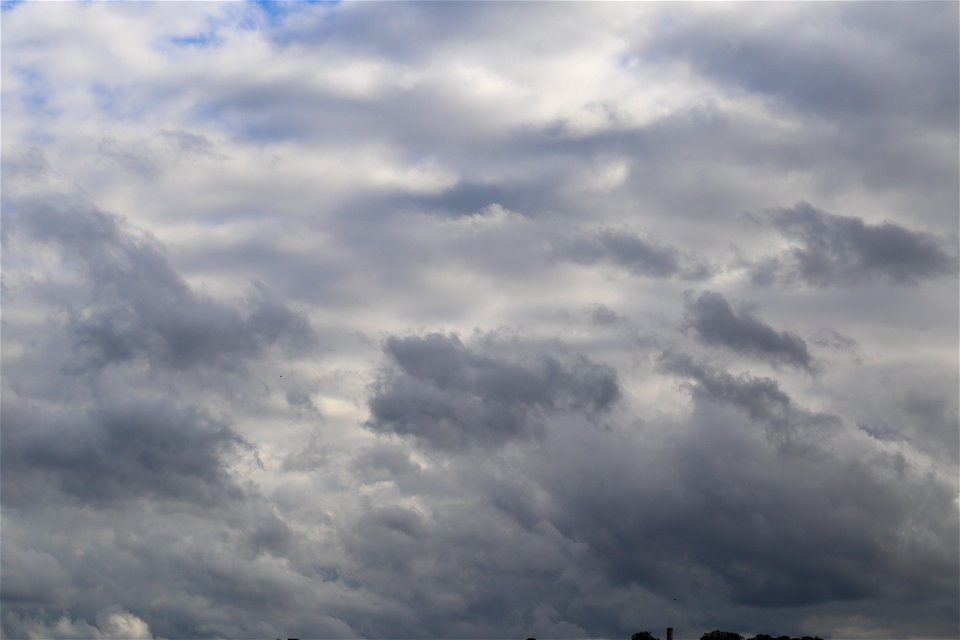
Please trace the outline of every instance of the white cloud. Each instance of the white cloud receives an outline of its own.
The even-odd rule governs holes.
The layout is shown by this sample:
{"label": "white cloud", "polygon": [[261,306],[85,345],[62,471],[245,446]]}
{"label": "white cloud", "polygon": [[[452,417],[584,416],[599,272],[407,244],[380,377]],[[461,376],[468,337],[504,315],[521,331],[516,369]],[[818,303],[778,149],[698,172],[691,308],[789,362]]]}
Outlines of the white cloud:
{"label": "white cloud", "polygon": [[122,611],[118,612],[102,613],[97,617],[96,624],[91,624],[83,620],[70,619],[65,615],[49,626],[38,621],[20,622],[21,626],[18,631],[27,633],[27,637],[31,640],[73,639],[84,640],[153,640],[154,636],[145,622],[131,613]]}

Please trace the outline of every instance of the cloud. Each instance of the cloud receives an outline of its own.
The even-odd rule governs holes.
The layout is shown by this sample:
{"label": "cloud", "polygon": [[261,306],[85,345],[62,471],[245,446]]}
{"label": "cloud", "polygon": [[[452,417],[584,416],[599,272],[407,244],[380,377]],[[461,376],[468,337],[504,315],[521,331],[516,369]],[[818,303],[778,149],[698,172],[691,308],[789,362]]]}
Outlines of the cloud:
{"label": "cloud", "polygon": [[960,414],[957,410],[957,396],[946,390],[953,380],[908,380],[883,405],[867,413],[860,418],[858,427],[872,437],[888,443],[908,443],[935,458],[957,464],[960,453]]}
{"label": "cloud", "polygon": [[205,136],[178,129],[179,130],[162,130],[158,132],[159,136],[176,150],[178,154],[183,155],[195,154],[209,156],[215,154],[215,145]]}
{"label": "cloud", "polygon": [[598,304],[590,307],[586,310],[592,322],[600,326],[608,326],[620,324],[627,320],[605,305]]}
{"label": "cloud", "polygon": [[957,637],[957,308],[958,44],[955,4],[844,4],[494,3],[297,3],[294,8],[224,3],[7,3],[2,20],[2,461],[2,636],[140,634],[107,618],[133,615],[157,637],[622,637],[671,622],[683,638],[718,628],[800,635]]}
{"label": "cloud", "polygon": [[593,237],[575,240],[570,247],[569,254],[571,258],[581,262],[592,263],[607,261],[639,275],[666,277],[674,275],[679,271],[678,257],[675,250],[657,246],[626,232],[605,231],[597,234]]}
{"label": "cloud", "polygon": [[285,398],[288,404],[292,407],[306,414],[313,414],[318,415],[319,411],[308,394],[302,391],[295,390],[291,390],[286,393]]}
{"label": "cloud", "polygon": [[[532,612],[543,605],[562,611],[565,624],[614,636],[670,607],[681,610],[689,627],[749,609],[762,626],[799,628],[803,620],[792,612],[828,604],[897,601],[903,589],[921,588],[927,598],[945,603],[951,592],[955,507],[948,484],[864,439],[850,440],[834,418],[823,418],[796,405],[776,382],[701,368],[696,371],[704,390],[692,390],[692,413],[672,426],[668,439],[660,438],[664,425],[617,425],[607,430],[583,429],[581,424],[558,417],[550,422],[550,434],[532,455],[476,456],[464,451],[447,453],[392,499],[416,501],[417,508],[385,502],[366,511],[343,532],[356,571],[406,613],[395,617],[403,635],[435,635],[443,615],[457,615],[465,635],[482,635],[491,617],[512,634],[536,624]],[[754,425],[770,422],[817,433],[804,447],[783,448]],[[635,623],[614,622],[621,597],[634,603]],[[942,559],[935,578],[922,569],[934,556]],[[921,541],[929,535],[941,542],[927,549]],[[912,529],[922,511],[922,530]]]}
{"label": "cloud", "polygon": [[945,251],[940,240],[930,234],[914,231],[889,222],[878,225],[867,224],[860,218],[832,215],[817,209],[806,203],[800,203],[792,208],[776,210],[771,215],[771,224],[786,238],[800,243],[772,262],[759,265],[754,269],[753,280],[764,283],[772,278],[801,281],[815,286],[850,285],[883,279],[898,284],[914,284],[923,279],[955,274],[957,266],[956,259]]}
{"label": "cloud", "polygon": [[354,467],[363,482],[372,483],[386,481],[393,481],[408,476],[415,476],[423,470],[416,462],[412,460],[409,453],[404,447],[382,443],[378,443],[361,451],[354,461]]}
{"label": "cloud", "polygon": [[734,351],[766,360],[774,364],[784,364],[812,371],[813,358],[804,340],[794,333],[776,330],[752,315],[749,311],[743,310],[736,313],[724,296],[717,292],[708,291],[687,300],[685,316],[687,323],[701,342],[708,345],[725,347]]}
{"label": "cloud", "polygon": [[410,435],[432,448],[452,450],[467,447],[497,447],[513,440],[527,440],[542,437],[543,426],[540,418],[545,413],[560,411],[595,414],[610,410],[621,395],[615,373],[609,368],[579,356],[564,362],[551,355],[541,354],[523,358],[513,358],[484,353],[482,343],[470,349],[454,335],[430,334],[402,338],[392,337],[385,342],[384,351],[390,361],[378,380],[369,403],[371,416],[366,426],[376,431]]}
{"label": "cloud", "polygon": [[114,612],[106,611],[97,616],[96,625],[83,620],[75,620],[64,616],[51,625],[46,625],[42,621],[14,618],[13,626],[16,637],[24,637],[30,640],[61,639],[96,640],[151,640],[155,637],[146,622],[135,615],[124,611]]}
{"label": "cloud", "polygon": [[[659,594],[681,594],[690,607],[703,611],[714,597],[729,597],[732,604],[764,608],[846,602],[876,596],[897,586],[886,581],[903,570],[900,579],[917,584],[926,580],[900,563],[901,553],[921,562],[925,551],[901,549],[898,538],[911,529],[910,502],[933,491],[939,496],[922,508],[931,516],[940,507],[954,514],[946,487],[929,485],[918,469],[897,478],[895,455],[852,459],[818,447],[802,455],[783,455],[744,432],[738,417],[710,406],[695,414],[691,430],[677,435],[676,449],[640,454],[640,445],[621,438],[604,443],[605,483],[589,483],[592,467],[571,453],[553,453],[551,468],[541,480],[556,504],[555,524],[566,536],[585,542],[601,560],[613,581],[641,585]],[[945,535],[946,517],[934,529]],[[847,509],[857,514],[851,518],[841,515]],[[941,571],[939,579],[948,580],[949,571]],[[818,506],[799,508],[810,500]]]}
{"label": "cloud", "polygon": [[163,404],[130,402],[67,412],[43,410],[12,398],[4,398],[3,497],[6,504],[27,504],[34,500],[54,501],[60,496],[91,505],[119,504],[142,498],[168,498],[209,503],[242,497],[242,491],[229,470],[234,457],[250,450],[252,446],[227,425],[211,418],[201,410],[180,408]]}
{"label": "cloud", "polygon": [[40,201],[27,199],[16,202],[5,218],[8,236],[21,234],[16,241],[29,240],[56,247],[67,264],[78,269],[85,279],[86,297],[77,301],[66,327],[79,357],[78,367],[102,367],[142,357],[153,366],[183,369],[194,366],[236,367],[274,345],[296,350],[309,345],[313,338],[308,321],[275,299],[263,286],[257,287],[239,310],[194,291],[167,262],[158,243],[150,237],[137,237],[119,217],[104,213],[78,200],[50,199]]}
{"label": "cloud", "polygon": [[576,263],[589,265],[603,263],[608,263],[640,276],[665,278],[670,277],[680,277],[692,279],[703,279],[710,276],[710,269],[705,265],[684,259],[676,249],[645,240],[628,231],[607,229],[599,232],[581,235],[564,243],[559,242],[555,248],[556,253]]}
{"label": "cloud", "polygon": [[[820,13],[823,18],[829,13],[829,28],[813,28],[811,15],[769,6],[747,20],[721,13],[688,14],[671,29],[664,29],[645,47],[647,53],[679,58],[722,85],[731,85],[777,101],[800,112],[812,112],[831,117],[874,118],[892,111],[947,127],[960,95],[953,63],[944,58],[934,62],[926,54],[927,43],[913,37],[918,30],[950,52],[958,52],[956,33],[939,22],[957,18],[955,7],[943,7],[922,16],[904,14],[900,7],[888,6],[866,11],[852,7],[835,7]],[[912,26],[906,29],[896,27],[907,22]],[[848,41],[849,37],[858,38],[855,46]]]}
{"label": "cloud", "polygon": [[660,365],[665,372],[685,378],[693,382],[691,389],[695,394],[713,401],[728,404],[744,412],[755,422],[765,427],[770,435],[782,442],[789,442],[804,438],[803,428],[814,426],[836,426],[840,423],[835,416],[809,412],[797,407],[788,394],[783,391],[775,379],[763,377],[755,377],[748,374],[734,375],[697,362],[686,354],[667,351],[661,355]]}

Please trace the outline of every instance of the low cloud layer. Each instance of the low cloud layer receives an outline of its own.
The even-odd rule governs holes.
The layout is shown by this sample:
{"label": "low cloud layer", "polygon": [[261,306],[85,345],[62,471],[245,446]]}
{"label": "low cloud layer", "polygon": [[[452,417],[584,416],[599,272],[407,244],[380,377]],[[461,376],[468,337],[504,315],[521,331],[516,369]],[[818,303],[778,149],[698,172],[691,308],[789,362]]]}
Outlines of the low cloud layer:
{"label": "low cloud layer", "polygon": [[948,3],[782,4],[558,3],[12,3],[2,5],[2,284],[0,635],[11,638],[549,638],[622,637],[672,626],[683,640],[713,629],[832,638],[955,638],[960,632],[958,353],[958,5]]}

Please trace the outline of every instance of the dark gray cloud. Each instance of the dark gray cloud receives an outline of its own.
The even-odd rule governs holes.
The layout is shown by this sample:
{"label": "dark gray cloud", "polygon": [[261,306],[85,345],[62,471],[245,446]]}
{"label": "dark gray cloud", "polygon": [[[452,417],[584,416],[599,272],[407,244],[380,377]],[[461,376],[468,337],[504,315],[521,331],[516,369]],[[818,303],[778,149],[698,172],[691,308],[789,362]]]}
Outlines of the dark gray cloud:
{"label": "dark gray cloud", "polygon": [[311,414],[318,415],[319,411],[308,394],[302,391],[296,390],[291,390],[286,393],[285,398],[288,404],[293,408],[305,414]]}
{"label": "dark gray cloud", "polygon": [[[7,637],[619,637],[672,624],[685,639],[715,628],[841,638],[958,637],[957,344],[958,59],[957,6],[943,3],[715,5],[650,3],[210,4],[13,3],[3,12],[2,351],[2,636]],[[692,280],[712,283],[685,297]]]}
{"label": "dark gray cloud", "polygon": [[771,212],[771,223],[786,238],[800,243],[781,257],[754,267],[753,281],[761,283],[776,279],[796,279],[816,286],[849,285],[878,280],[885,280],[900,284],[912,284],[924,279],[957,273],[957,260],[943,248],[943,243],[936,237],[888,222],[878,225],[871,225],[856,217],[832,215],[802,202],[791,208]]}
{"label": "dark gray cloud", "polygon": [[[440,611],[457,611],[463,635],[482,635],[491,617],[512,634],[551,623],[529,615],[540,606],[562,613],[565,626],[558,636],[578,637],[577,629],[594,629],[597,635],[623,636],[642,621],[657,620],[668,608],[684,628],[710,628],[716,620],[749,615],[756,623],[799,635],[805,622],[794,612],[816,606],[856,606],[865,601],[897,603],[909,589],[919,589],[917,598],[947,610],[957,589],[954,573],[957,510],[950,487],[894,452],[850,446],[838,433],[839,422],[797,406],[774,380],[739,377],[676,357],[671,366],[698,380],[692,390],[693,414],[675,427],[668,443],[656,439],[652,425],[593,430],[554,419],[537,455],[525,456],[520,470],[515,458],[449,452],[448,463],[423,472],[434,480],[406,486],[404,493],[434,508],[383,507],[366,512],[344,532],[359,575],[411,614],[396,617],[400,636],[437,635],[444,625]],[[781,448],[754,427],[758,423],[816,433],[805,447]],[[615,614],[620,597],[628,597],[641,612],[632,623]],[[378,634],[382,621],[369,619],[367,633]],[[443,599],[434,591],[438,584],[446,590]],[[922,529],[913,529],[922,511]]]}
{"label": "dark gray cloud", "polygon": [[[731,16],[721,17],[690,16],[661,31],[646,50],[648,54],[675,57],[686,61],[710,79],[780,101],[795,110],[831,117],[869,118],[896,112],[952,130],[960,98],[960,83],[957,78],[957,56],[960,52],[956,31],[944,25],[956,23],[957,13],[955,6],[941,6],[919,17],[895,4],[872,9],[838,6],[823,10],[833,21],[831,29],[814,29],[811,16],[797,16],[797,20],[774,28],[760,28]],[[930,39],[925,41],[910,37],[912,29],[901,28],[908,23]],[[931,60],[932,48],[952,53]],[[758,13],[771,17],[777,9],[764,7]],[[855,32],[859,46],[851,46],[846,37]]]}
{"label": "dark gray cloud", "polygon": [[397,479],[407,476],[416,476],[421,470],[420,465],[413,461],[405,448],[384,443],[379,443],[362,451],[355,459],[354,466],[364,482],[372,483]]}
{"label": "dark gray cloud", "polygon": [[788,394],[783,391],[775,379],[764,377],[757,377],[746,374],[735,375],[698,362],[686,354],[667,351],[662,354],[660,364],[665,372],[685,378],[693,383],[691,388],[695,394],[713,401],[729,404],[744,412],[755,422],[767,428],[768,432],[779,440],[789,442],[802,435],[802,429],[811,426],[837,426],[838,419],[831,415],[809,412],[797,407]]}
{"label": "dark gray cloud", "polygon": [[168,263],[158,243],[150,237],[137,237],[118,217],[103,213],[77,200],[25,200],[16,203],[4,217],[9,234],[22,234],[17,241],[29,238],[41,244],[56,245],[66,262],[85,276],[88,294],[70,309],[66,328],[78,352],[75,367],[99,367],[143,357],[152,365],[182,369],[194,366],[235,367],[273,345],[301,350],[314,340],[307,319],[270,295],[264,287],[258,285],[239,309],[222,303],[193,290]]}
{"label": "dark gray cloud", "polygon": [[958,411],[957,398],[930,390],[910,389],[902,400],[903,411],[907,414],[905,422],[911,424],[910,435],[916,446],[927,449],[934,455],[942,456],[955,462],[960,458],[960,411]]}
{"label": "dark gray cloud", "polygon": [[620,324],[626,322],[626,318],[620,315],[615,311],[604,305],[599,304],[591,306],[587,309],[590,319],[596,324],[602,326],[607,326]]}
{"label": "dark gray cloud", "polygon": [[2,452],[3,468],[3,500],[6,505],[24,505],[36,501],[53,502],[61,495],[84,504],[99,506],[116,504],[143,498],[167,498],[211,503],[242,497],[242,491],[228,468],[238,455],[252,454],[251,445],[231,428],[196,409],[181,409],[161,403],[125,403],[68,412],[41,409],[10,397],[3,402],[4,444]]}
{"label": "dark gray cloud", "polygon": [[825,335],[821,335],[814,340],[815,344],[824,348],[839,352],[843,352],[856,353],[858,348],[857,342],[851,338],[836,331],[828,331]]}
{"label": "dark gray cloud", "polygon": [[[143,618],[158,637],[200,637],[210,634],[246,638],[277,636],[282,631],[296,637],[355,637],[348,624],[329,613],[308,613],[305,603],[325,590],[324,600],[337,600],[342,613],[355,607],[347,589],[335,587],[336,568],[316,562],[317,547],[303,544],[278,517],[262,497],[250,493],[244,501],[231,500],[193,506],[141,498],[118,509],[71,508],[62,504],[40,508],[5,531],[5,542],[17,561],[12,564],[4,551],[4,627],[12,637],[31,637],[18,629],[31,620],[52,628],[68,606],[71,620],[93,622],[106,610],[121,607]],[[60,570],[70,577],[60,580],[56,591],[48,591],[44,601],[55,608],[46,610],[27,589],[38,582],[29,577],[46,565],[47,575]],[[41,521],[56,526],[32,536],[25,525]],[[197,601],[221,603],[214,613],[196,605]],[[285,570],[277,566],[284,558],[295,564],[297,570]],[[23,556],[18,549],[38,549],[37,553]],[[83,554],[69,554],[69,548],[82,548]],[[49,631],[41,637],[61,637],[59,633]],[[109,637],[124,638],[131,636],[120,633]],[[89,632],[78,637],[93,638]]]}
{"label": "dark gray cloud", "polygon": [[[778,454],[746,434],[737,416],[707,405],[694,416],[695,431],[681,436],[683,444],[660,460],[653,456],[637,456],[635,446],[623,442],[609,443],[625,451],[606,459],[612,464],[605,467],[609,482],[583,486],[592,471],[586,463],[567,465],[568,457],[553,458],[557,469],[543,480],[559,503],[557,523],[561,531],[586,542],[603,559],[611,577],[619,581],[642,584],[662,594],[680,594],[693,610],[702,609],[699,593],[726,594],[734,604],[764,608],[856,600],[897,591],[897,584],[880,576],[900,575],[900,579],[920,585],[926,578],[900,564],[903,553],[922,563],[926,550],[900,550],[898,538],[912,527],[911,500],[923,500],[928,515],[947,510],[927,532],[945,541],[954,537],[949,524],[956,516],[945,485],[928,482],[921,470],[907,468],[896,456],[881,455],[869,459],[853,460],[818,449],[799,455]],[[940,570],[933,591],[952,592],[951,570]],[[945,560],[954,554],[939,546]]]}
{"label": "dark gray cloud", "polygon": [[778,331],[755,317],[747,310],[735,311],[723,295],[717,292],[708,291],[687,300],[685,317],[689,327],[694,331],[698,340],[705,344],[725,347],[734,351],[766,360],[776,364],[784,364],[812,371],[813,358],[804,340],[792,332]]}
{"label": "dark gray cloud", "polygon": [[539,437],[543,429],[541,418],[544,413],[563,411],[592,414],[608,411],[621,396],[615,372],[610,368],[580,357],[564,361],[548,354],[514,358],[485,354],[482,348],[465,346],[455,335],[430,334],[403,338],[392,337],[385,342],[384,351],[389,360],[375,387],[369,402],[371,418],[366,425],[373,430],[414,436],[429,446],[441,450],[452,450],[475,446],[500,446],[512,440],[525,440]]}
{"label": "dark gray cloud", "polygon": [[676,250],[659,246],[644,240],[628,232],[608,230],[599,233],[592,237],[580,238],[573,241],[568,250],[569,259],[588,264],[602,262],[609,262],[639,275],[666,277],[676,275],[680,269],[679,259]]}
{"label": "dark gray cloud", "polygon": [[960,413],[957,408],[957,396],[945,389],[953,380],[930,380],[924,388],[912,380],[903,384],[904,390],[897,389],[884,404],[859,418],[858,426],[872,437],[890,443],[907,443],[935,458],[955,464],[960,460]]}

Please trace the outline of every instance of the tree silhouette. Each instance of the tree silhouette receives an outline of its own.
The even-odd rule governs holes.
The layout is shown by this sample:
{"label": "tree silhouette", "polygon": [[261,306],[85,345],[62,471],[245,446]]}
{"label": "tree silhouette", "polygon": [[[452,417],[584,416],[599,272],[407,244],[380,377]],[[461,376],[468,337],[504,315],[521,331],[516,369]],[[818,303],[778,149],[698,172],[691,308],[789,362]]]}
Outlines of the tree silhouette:
{"label": "tree silhouette", "polygon": [[803,636],[802,638],[795,638],[785,635],[776,636],[776,637],[766,634],[757,634],[756,636],[746,639],[742,635],[727,631],[715,630],[702,635],[700,640],[823,640],[818,637]]}
{"label": "tree silhouette", "polygon": [[647,631],[643,631],[632,634],[631,640],[660,640],[653,636]]}

